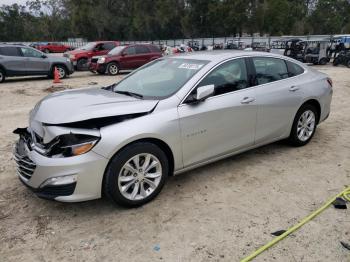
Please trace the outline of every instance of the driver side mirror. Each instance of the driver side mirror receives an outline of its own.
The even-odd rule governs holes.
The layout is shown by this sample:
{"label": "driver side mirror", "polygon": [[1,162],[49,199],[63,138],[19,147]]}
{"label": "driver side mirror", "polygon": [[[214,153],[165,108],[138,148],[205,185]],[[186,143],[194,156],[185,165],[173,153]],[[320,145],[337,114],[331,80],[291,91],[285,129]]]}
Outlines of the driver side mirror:
{"label": "driver side mirror", "polygon": [[203,101],[212,96],[213,96],[214,92],[214,90],[215,86],[212,84],[210,85],[202,86],[197,88],[197,91],[195,99],[199,102],[199,101]]}
{"label": "driver side mirror", "polygon": [[43,55],[40,57],[44,59],[48,57],[47,56],[43,54]]}

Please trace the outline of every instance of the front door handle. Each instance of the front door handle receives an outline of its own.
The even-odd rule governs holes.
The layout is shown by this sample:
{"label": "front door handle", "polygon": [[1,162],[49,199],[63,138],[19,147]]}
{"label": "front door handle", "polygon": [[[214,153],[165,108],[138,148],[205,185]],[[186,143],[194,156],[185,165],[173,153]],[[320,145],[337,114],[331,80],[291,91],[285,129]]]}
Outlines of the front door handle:
{"label": "front door handle", "polygon": [[300,89],[298,86],[293,86],[289,88],[290,93],[291,92],[294,92]]}
{"label": "front door handle", "polygon": [[244,97],[242,101],[241,99],[241,104],[247,104],[251,103],[255,101],[255,98],[249,97],[245,97],[245,99]]}

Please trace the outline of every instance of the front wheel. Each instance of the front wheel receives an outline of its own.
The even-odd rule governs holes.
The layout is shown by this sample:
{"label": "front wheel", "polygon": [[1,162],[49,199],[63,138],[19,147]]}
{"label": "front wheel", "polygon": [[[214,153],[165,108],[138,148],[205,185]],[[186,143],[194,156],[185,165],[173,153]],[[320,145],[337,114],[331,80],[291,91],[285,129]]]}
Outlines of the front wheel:
{"label": "front wheel", "polygon": [[322,58],[319,62],[320,65],[326,65],[328,63],[328,59],[326,58]]}
{"label": "front wheel", "polygon": [[117,75],[119,72],[119,68],[117,63],[113,62],[109,63],[107,67],[107,71],[109,75]]}
{"label": "front wheel", "polygon": [[63,79],[67,77],[67,70],[64,66],[60,65],[57,65],[53,66],[53,67],[49,76],[50,78],[54,78],[55,67],[56,68],[57,68],[59,79]]}
{"label": "front wheel", "polygon": [[78,60],[77,63],[77,69],[80,70],[84,70],[88,68],[88,59],[84,58],[82,58]]}
{"label": "front wheel", "polygon": [[164,152],[159,147],[154,144],[146,142],[132,144],[124,148],[112,158],[105,172],[104,185],[104,193],[111,199],[118,204],[123,206],[132,207],[140,206],[150,201],[158,195],[164,185],[169,173],[169,167],[168,160]]}
{"label": "front wheel", "polygon": [[316,130],[318,118],[318,113],[316,109],[313,105],[307,104],[301,107],[298,111],[295,117],[290,135],[289,139],[288,139],[290,143],[294,146],[303,146],[310,142]]}
{"label": "front wheel", "polygon": [[0,70],[0,83],[4,82],[5,80],[5,73],[1,68]]}

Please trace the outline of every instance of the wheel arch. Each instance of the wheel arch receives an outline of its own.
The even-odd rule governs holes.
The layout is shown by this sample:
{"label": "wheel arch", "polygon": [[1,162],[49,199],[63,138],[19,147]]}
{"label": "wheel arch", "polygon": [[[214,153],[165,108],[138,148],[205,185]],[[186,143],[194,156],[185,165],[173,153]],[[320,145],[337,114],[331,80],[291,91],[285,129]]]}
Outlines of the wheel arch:
{"label": "wheel arch", "polygon": [[321,115],[321,106],[318,100],[314,99],[309,99],[305,101],[299,108],[299,109],[303,106],[307,104],[310,105],[314,106],[317,110],[318,115],[317,118],[317,123],[318,125]]}

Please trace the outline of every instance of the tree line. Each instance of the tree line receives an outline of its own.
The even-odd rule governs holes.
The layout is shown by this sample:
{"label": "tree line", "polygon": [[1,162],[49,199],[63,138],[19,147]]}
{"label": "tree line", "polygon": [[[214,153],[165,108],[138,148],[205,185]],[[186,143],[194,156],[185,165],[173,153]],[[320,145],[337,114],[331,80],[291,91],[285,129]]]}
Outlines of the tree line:
{"label": "tree line", "polygon": [[24,5],[14,4],[0,6],[0,41],[63,41],[69,38],[85,38],[89,40],[150,40],[201,37],[234,36],[245,34],[276,35],[334,34],[341,34],[350,33],[350,0],[203,0],[62,0],[30,0]]}

